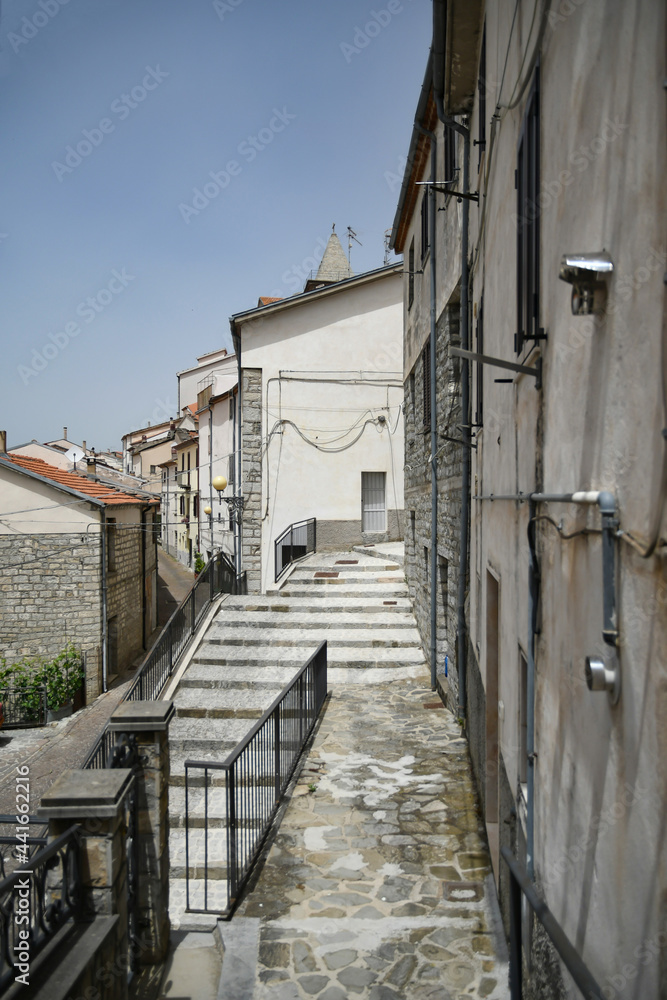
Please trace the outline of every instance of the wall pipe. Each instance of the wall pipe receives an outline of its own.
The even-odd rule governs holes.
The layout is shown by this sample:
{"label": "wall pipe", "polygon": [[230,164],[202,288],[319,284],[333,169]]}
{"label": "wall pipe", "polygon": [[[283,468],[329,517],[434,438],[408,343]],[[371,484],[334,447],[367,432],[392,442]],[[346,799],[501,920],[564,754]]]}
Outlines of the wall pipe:
{"label": "wall pipe", "polygon": [[107,533],[106,510],[101,510],[101,555],[102,593],[101,597],[102,609],[102,685],[103,693],[107,693],[108,667],[108,632],[107,609]]}
{"label": "wall pipe", "polygon": [[428,187],[430,264],[430,383],[429,387],[430,399],[430,454],[431,476],[431,553],[430,608],[430,662],[431,690],[436,691],[437,669],[437,584],[438,562],[438,525],[437,521],[438,505],[437,449],[437,399],[436,384],[437,380],[436,323],[436,222],[435,186],[437,169],[437,141],[434,133],[415,122],[416,128],[430,139],[431,151],[431,182]]}

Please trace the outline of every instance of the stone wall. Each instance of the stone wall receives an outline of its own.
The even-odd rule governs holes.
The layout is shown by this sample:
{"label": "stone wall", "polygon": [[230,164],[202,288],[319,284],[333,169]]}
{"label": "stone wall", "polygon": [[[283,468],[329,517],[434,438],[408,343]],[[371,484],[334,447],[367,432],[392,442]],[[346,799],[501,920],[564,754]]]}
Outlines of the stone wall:
{"label": "stone wall", "polygon": [[[459,346],[459,305],[453,304],[444,308],[436,327],[436,385],[438,444],[437,471],[438,475],[437,550],[438,555],[436,665],[438,675],[443,681],[446,655],[448,659],[448,676],[443,688],[448,691],[448,704],[455,710],[458,697],[458,679],[456,659],[457,607],[461,473],[461,448],[457,443],[444,441],[443,434],[460,439],[460,360],[449,356],[449,346]],[[430,423],[424,424],[424,406],[423,393],[424,359],[422,351],[405,383],[405,558],[406,576],[425,655],[430,665],[430,630],[431,518]]]}
{"label": "stone wall", "polygon": [[387,513],[387,530],[383,532],[361,532],[361,517],[357,520],[317,520],[317,550],[329,550],[345,549],[355,545],[402,540],[405,515],[403,510],[389,509]]}
{"label": "stone wall", "polygon": [[262,462],[261,446],[262,440],[262,369],[242,369],[242,493],[245,498],[242,527],[242,554],[241,569],[247,573],[248,593],[258,593],[261,588],[261,497]]}
{"label": "stone wall", "polygon": [[[143,642],[142,618],[143,614],[143,594],[144,584],[142,572],[142,547],[144,540],[138,516],[135,524],[117,523],[115,530],[115,570],[108,566],[107,579],[107,620],[115,619],[115,630],[117,638],[117,669],[124,669],[142,648]],[[153,542],[146,540],[146,544],[150,548]],[[110,674],[113,666],[110,661],[109,666]]]}
{"label": "stone wall", "polygon": [[9,665],[25,656],[56,655],[70,640],[86,654],[86,700],[96,697],[100,690],[101,602],[101,569],[100,534],[75,533],[40,535],[0,535],[0,655]]}

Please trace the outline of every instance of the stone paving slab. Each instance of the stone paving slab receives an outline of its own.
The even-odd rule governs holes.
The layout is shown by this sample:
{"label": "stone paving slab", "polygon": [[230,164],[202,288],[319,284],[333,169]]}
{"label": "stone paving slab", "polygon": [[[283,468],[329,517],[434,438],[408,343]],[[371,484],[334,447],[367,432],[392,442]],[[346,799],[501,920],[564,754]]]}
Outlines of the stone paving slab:
{"label": "stone paving slab", "polygon": [[434,697],[423,670],[418,680],[378,684],[360,701],[356,688],[335,688],[318,732],[259,878],[233,919],[260,918],[259,962],[253,1000],[346,1000],[351,996],[373,1000],[462,1000],[471,996],[506,1000],[508,970],[491,867],[473,784],[467,746],[454,717],[445,708],[433,709]]}
{"label": "stone paving slab", "polygon": [[247,712],[249,717],[259,718],[272,702],[276,693],[274,688],[263,689],[243,687],[222,689],[224,690],[208,689],[204,691],[198,687],[186,687],[178,691],[175,701],[177,717],[201,717],[212,718],[233,717]]}

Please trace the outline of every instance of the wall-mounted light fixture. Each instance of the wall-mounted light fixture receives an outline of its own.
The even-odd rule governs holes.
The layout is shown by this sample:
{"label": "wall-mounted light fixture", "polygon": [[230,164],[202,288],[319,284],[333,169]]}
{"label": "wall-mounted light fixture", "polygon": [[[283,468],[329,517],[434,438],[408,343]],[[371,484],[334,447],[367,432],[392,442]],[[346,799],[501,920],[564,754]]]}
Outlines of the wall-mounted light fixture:
{"label": "wall-mounted light fixture", "polygon": [[595,253],[571,253],[562,255],[559,275],[560,279],[573,285],[571,304],[573,315],[586,315],[603,312],[607,291],[605,277],[615,269],[609,253],[603,250]]}
{"label": "wall-mounted light fixture", "polygon": [[600,657],[586,657],[585,672],[585,677],[589,691],[607,691],[610,703],[614,706],[618,701],[620,694],[620,671],[617,660],[612,666],[608,664]]}

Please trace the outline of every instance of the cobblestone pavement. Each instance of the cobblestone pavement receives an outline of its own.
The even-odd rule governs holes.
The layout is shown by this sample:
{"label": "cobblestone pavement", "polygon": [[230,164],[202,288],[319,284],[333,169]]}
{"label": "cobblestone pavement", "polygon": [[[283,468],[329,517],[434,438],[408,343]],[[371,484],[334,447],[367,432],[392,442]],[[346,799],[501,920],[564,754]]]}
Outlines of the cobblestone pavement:
{"label": "cobblestone pavement", "polygon": [[258,880],[232,921],[259,917],[259,961],[254,998],[278,1000],[344,1000],[352,995],[370,1000],[462,1000],[471,996],[496,999],[509,997],[507,961],[491,868],[472,780],[467,747],[454,718],[438,701],[424,681],[394,681],[364,689],[341,685],[334,690],[312,748]]}

